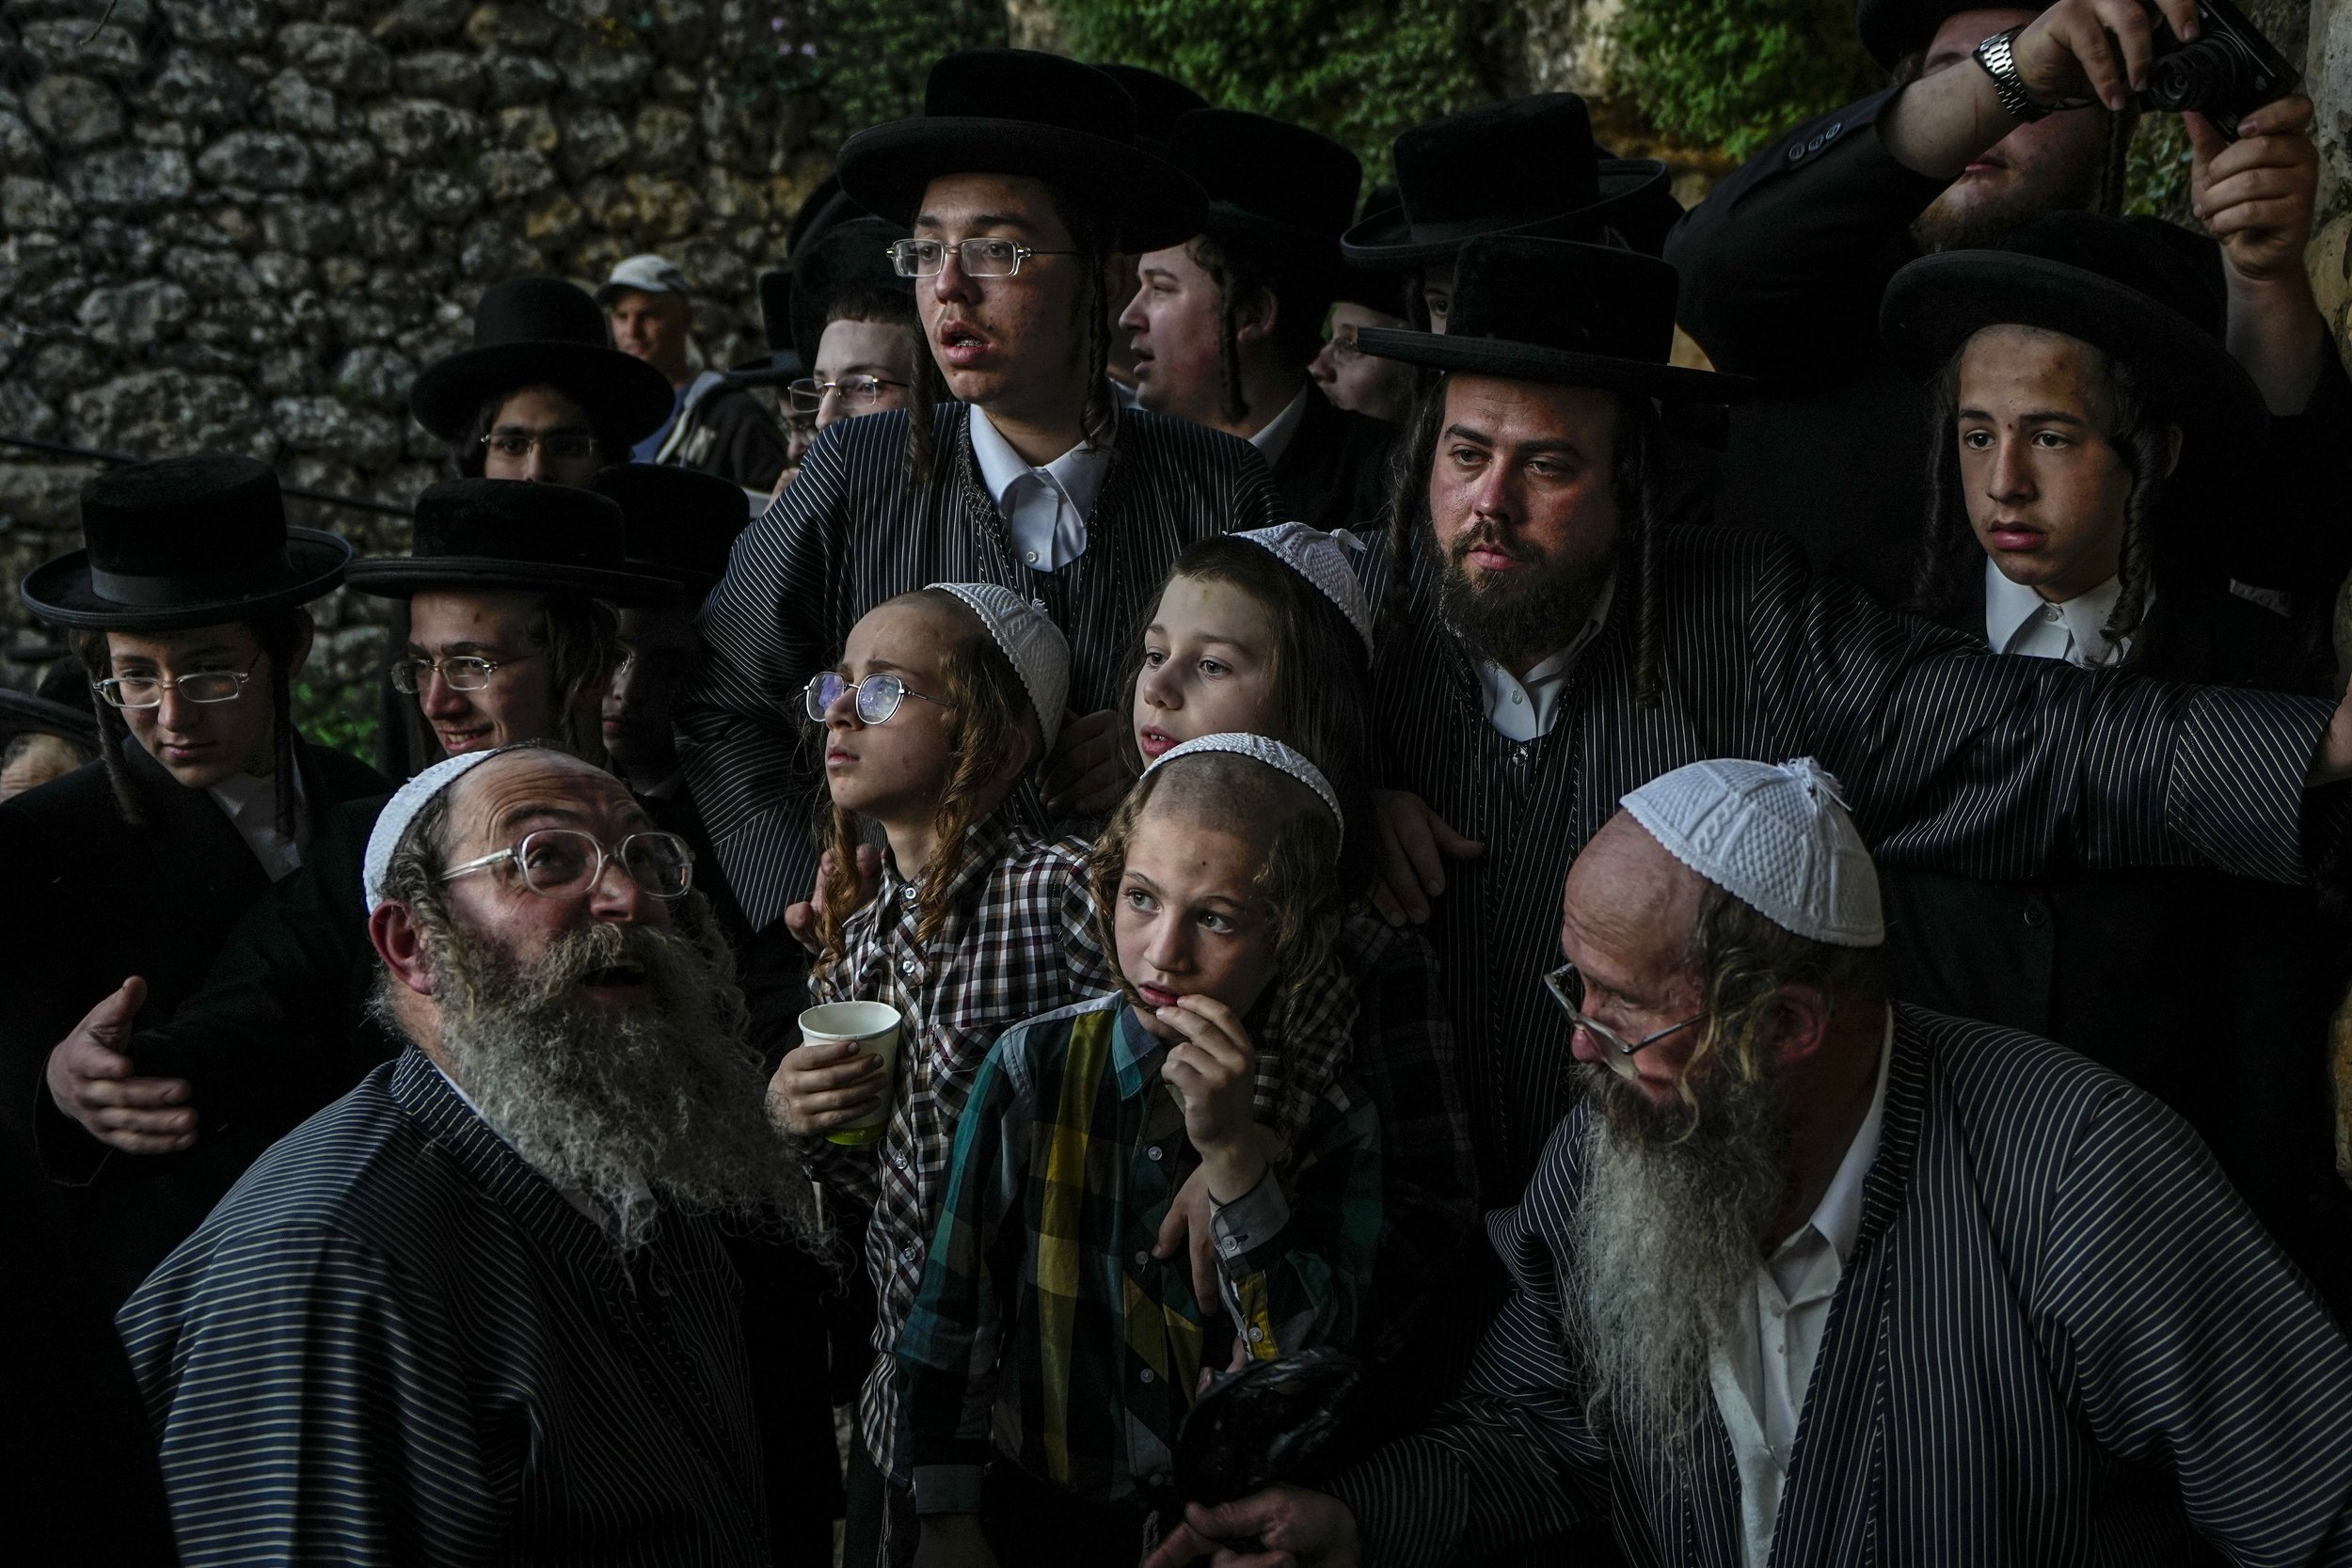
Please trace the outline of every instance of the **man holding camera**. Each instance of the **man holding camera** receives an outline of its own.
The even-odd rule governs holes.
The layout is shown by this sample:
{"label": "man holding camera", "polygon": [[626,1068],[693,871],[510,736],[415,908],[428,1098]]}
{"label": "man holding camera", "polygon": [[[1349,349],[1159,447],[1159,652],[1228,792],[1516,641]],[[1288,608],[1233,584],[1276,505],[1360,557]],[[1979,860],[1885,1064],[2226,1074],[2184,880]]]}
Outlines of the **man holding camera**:
{"label": "man holding camera", "polygon": [[[1899,374],[1878,342],[1878,306],[1888,277],[1922,252],[1991,245],[2031,219],[2055,210],[2121,211],[2126,150],[2163,57],[2189,48],[2218,56],[2201,112],[2181,114],[2192,149],[2191,204],[2212,239],[2167,225],[2162,232],[2200,257],[2227,309],[2228,347],[2261,389],[2271,415],[2267,450],[2237,453],[2201,477],[2220,505],[2266,526],[2235,531],[2221,566],[2259,602],[2308,611],[2327,605],[2352,561],[2352,540],[2325,521],[2321,498],[2341,491],[2352,432],[2352,392],[2303,271],[2318,182],[2311,100],[2260,87],[2244,64],[2267,46],[2233,10],[2198,0],[2060,0],[2047,7],[1975,8],[1961,0],[1858,0],[1862,40],[1897,78],[1890,89],[1793,130],[1718,187],[1677,226],[1665,253],[1681,273],[1680,322],[1721,370],[1761,377],[1768,392],[1734,414],[1718,512],[1721,521],[1775,528],[1798,539],[1818,569],[1850,578],[1890,602],[1908,597],[1926,485],[1913,443],[1924,415],[1920,388]],[[2219,128],[2241,107],[2234,141]]]}

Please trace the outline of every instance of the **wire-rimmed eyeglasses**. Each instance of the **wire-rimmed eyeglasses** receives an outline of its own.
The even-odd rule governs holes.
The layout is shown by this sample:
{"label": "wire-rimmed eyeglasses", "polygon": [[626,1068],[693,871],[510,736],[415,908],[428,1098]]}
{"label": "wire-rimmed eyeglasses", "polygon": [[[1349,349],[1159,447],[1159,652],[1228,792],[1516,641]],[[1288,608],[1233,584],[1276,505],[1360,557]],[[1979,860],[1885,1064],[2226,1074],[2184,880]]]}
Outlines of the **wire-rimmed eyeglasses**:
{"label": "wire-rimmed eyeglasses", "polygon": [[175,691],[185,702],[207,705],[237,700],[250,678],[250,665],[246,673],[226,670],[195,672],[176,678],[143,674],[112,677],[92,683],[92,690],[105,703],[118,709],[141,710],[160,707],[166,693]]}
{"label": "wire-rimmed eyeglasses", "polygon": [[885,388],[905,388],[911,384],[861,373],[842,376],[832,381],[804,376],[790,383],[787,389],[791,404],[796,411],[813,413],[819,408],[826,394],[833,391],[852,407],[869,407],[880,400]]}
{"label": "wire-rimmed eyeglasses", "polygon": [[[1026,260],[1041,256],[1077,255],[1076,250],[1044,250],[1022,245],[1008,238],[980,236],[962,239],[952,245],[963,275],[976,278],[999,278],[1016,276]],[[917,278],[936,277],[943,271],[949,245],[939,240],[910,238],[894,242],[886,250],[898,276]]]}
{"label": "wire-rimmed eyeglasses", "polygon": [[597,838],[582,830],[559,828],[533,831],[510,848],[498,850],[443,872],[437,880],[444,883],[505,863],[515,863],[528,891],[544,897],[572,897],[600,885],[607,863],[618,863],[639,889],[668,901],[684,896],[691,887],[692,853],[685,839],[675,833],[657,832],[632,832],[609,850]]}
{"label": "wire-rimmed eyeglasses", "polygon": [[912,689],[896,674],[876,673],[853,685],[837,672],[826,671],[811,678],[804,690],[804,709],[811,721],[823,723],[830,709],[847,690],[856,690],[855,713],[862,724],[876,725],[888,721],[899,708],[904,698],[911,697],[947,708],[955,705]]}
{"label": "wire-rimmed eyeglasses", "polygon": [[497,429],[479,438],[483,446],[503,457],[516,461],[527,460],[534,447],[544,451],[551,460],[575,461],[592,456],[596,451],[596,437],[593,432],[577,429],[559,429],[541,432],[518,429]]}
{"label": "wire-rimmed eyeglasses", "polygon": [[496,660],[477,656],[459,656],[437,660],[413,658],[394,662],[388,667],[388,674],[396,691],[412,696],[421,690],[428,672],[437,672],[444,684],[452,690],[468,691],[485,689],[489,686],[491,674],[503,666],[527,661],[534,656],[524,654]]}
{"label": "wire-rimmed eyeglasses", "polygon": [[1621,1034],[1583,1011],[1584,979],[1572,962],[1565,962],[1543,976],[1545,986],[1574,1026],[1586,1032],[1600,1047],[1601,1060],[1618,1076],[1631,1081],[1639,1075],[1633,1057],[1639,1051],[1704,1021],[1708,1015],[1705,1011],[1636,1040],[1629,1040]]}

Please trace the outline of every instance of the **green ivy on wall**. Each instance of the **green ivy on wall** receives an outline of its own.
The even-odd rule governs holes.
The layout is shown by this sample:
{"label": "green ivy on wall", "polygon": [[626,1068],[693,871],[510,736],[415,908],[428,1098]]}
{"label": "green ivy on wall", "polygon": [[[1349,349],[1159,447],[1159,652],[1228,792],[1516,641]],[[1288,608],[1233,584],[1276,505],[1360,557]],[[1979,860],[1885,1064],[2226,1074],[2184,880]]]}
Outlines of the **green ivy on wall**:
{"label": "green ivy on wall", "polygon": [[1613,40],[1613,81],[1660,131],[1677,141],[1745,158],[1791,126],[1869,94],[1886,85],[1885,74],[1863,49],[1853,29],[1852,0],[1627,0]]}
{"label": "green ivy on wall", "polygon": [[1454,0],[1052,0],[1067,52],[1082,59],[1120,61],[1156,70],[1186,84],[1221,107],[1251,110],[1312,127],[1348,145],[1365,162],[1368,184],[1390,178],[1389,146],[1397,134],[1429,119],[1498,96],[1483,66],[1498,37],[1500,10]]}

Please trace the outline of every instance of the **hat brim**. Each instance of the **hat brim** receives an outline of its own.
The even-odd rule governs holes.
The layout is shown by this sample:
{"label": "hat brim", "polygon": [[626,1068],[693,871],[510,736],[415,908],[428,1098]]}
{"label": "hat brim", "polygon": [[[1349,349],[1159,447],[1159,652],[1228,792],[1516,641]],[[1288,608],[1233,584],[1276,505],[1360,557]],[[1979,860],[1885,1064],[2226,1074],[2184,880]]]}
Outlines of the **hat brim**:
{"label": "hat brim", "polygon": [[1614,356],[1587,354],[1497,339],[1366,327],[1357,333],[1361,349],[1381,357],[1443,371],[1629,392],[1690,403],[1725,404],[1742,403],[1758,391],[1758,383],[1750,377]]}
{"label": "hat brim", "polygon": [[946,174],[983,172],[1043,179],[1071,191],[1117,228],[1116,248],[1133,254],[1180,244],[1201,230],[1207,199],[1197,182],[1176,167],[1134,145],[1074,130],[1028,121],[973,117],[923,117],[882,124],[858,133],[842,145],[836,165],[843,190],[867,211],[893,222],[912,226],[929,183]]}
{"label": "hat brim", "polygon": [[1937,375],[1977,331],[1996,325],[2020,325],[2054,331],[2090,343],[2129,363],[2153,384],[2169,418],[2221,451],[2255,449],[2265,437],[2268,414],[2260,391],[2225,345],[2163,303],[2094,272],[2026,253],[1981,249],[1946,252],[1909,263],[1890,283],[1881,308],[1881,338],[1901,370],[1922,382]]}
{"label": "hat brim", "polygon": [[426,366],[411,386],[410,407],[421,425],[453,445],[467,439],[480,407],[489,398],[534,385],[549,385],[582,404],[598,432],[634,444],[659,429],[675,408],[677,395],[666,378],[649,364],[615,349],[568,341],[502,342],[460,351]]}
{"label": "hat brim", "polygon": [[785,385],[808,373],[796,351],[772,351],[769,356],[730,366],[725,373],[729,382],[740,387],[760,387]]}
{"label": "hat brim", "polygon": [[604,600],[622,608],[653,608],[679,603],[684,592],[675,580],[638,572],[477,557],[392,557],[358,561],[351,565],[346,579],[351,589],[375,597],[401,598],[430,591],[478,592],[572,593]]}
{"label": "hat brim", "polygon": [[213,596],[174,605],[133,606],[102,596],[93,586],[87,549],[76,550],[44,563],[26,575],[19,593],[30,611],[40,619],[72,628],[103,630],[168,630],[244,620],[322,597],[344,580],[356,550],[347,539],[320,531],[289,527],[286,531],[286,571],[278,581],[260,586],[254,592],[231,596]]}
{"label": "hat brim", "polygon": [[58,734],[94,747],[98,742],[98,725],[94,713],[33,694],[0,689],[0,737],[30,733]]}
{"label": "hat brim", "polygon": [[1299,274],[1338,293],[1353,283],[1358,272],[1345,262],[1335,236],[1214,200],[1209,205],[1202,231],[1212,237],[1232,235],[1277,251]]}
{"label": "hat brim", "polygon": [[1671,175],[1664,163],[1655,160],[1608,159],[1598,162],[1598,198],[1584,206],[1524,223],[1500,219],[1436,225],[1412,225],[1401,210],[1361,221],[1346,231],[1340,244],[1349,264],[1365,269],[1414,265],[1453,258],[1470,240],[1491,234],[1574,238],[1666,190]]}

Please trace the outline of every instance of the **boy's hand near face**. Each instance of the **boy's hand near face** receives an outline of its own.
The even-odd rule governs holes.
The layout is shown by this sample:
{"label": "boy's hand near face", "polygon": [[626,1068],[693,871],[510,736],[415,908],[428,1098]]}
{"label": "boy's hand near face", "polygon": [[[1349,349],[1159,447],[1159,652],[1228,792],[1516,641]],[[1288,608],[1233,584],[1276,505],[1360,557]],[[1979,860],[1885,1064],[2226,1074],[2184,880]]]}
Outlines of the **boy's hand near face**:
{"label": "boy's hand near face", "polygon": [[1210,1198],[1220,1204],[1236,1201],[1254,1189],[1268,1164],[1254,1133],[1253,1097],[1258,1054],[1239,1019],[1229,1006],[1205,995],[1186,995],[1171,1006],[1158,1009],[1156,1016],[1183,1037],[1168,1053],[1162,1075],[1183,1102],[1187,1135],[1200,1156]]}

